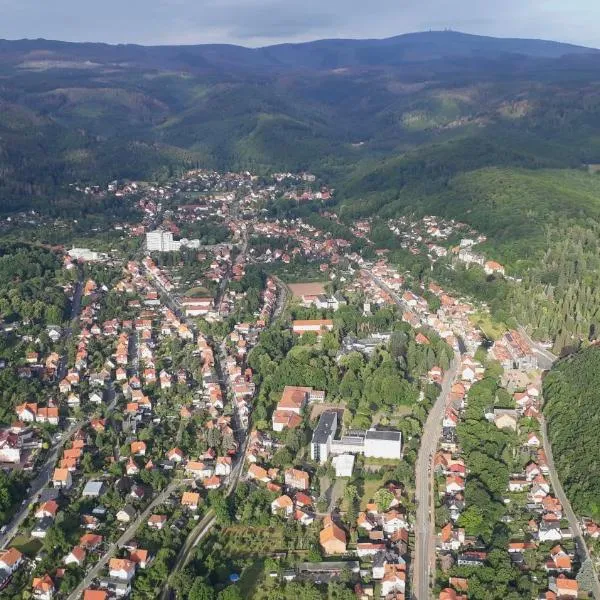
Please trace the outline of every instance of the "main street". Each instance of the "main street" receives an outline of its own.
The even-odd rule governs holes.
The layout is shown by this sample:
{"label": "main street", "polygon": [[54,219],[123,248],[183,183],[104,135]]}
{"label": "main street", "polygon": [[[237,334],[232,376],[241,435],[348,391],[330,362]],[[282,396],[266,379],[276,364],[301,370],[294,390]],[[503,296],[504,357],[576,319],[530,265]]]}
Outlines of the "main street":
{"label": "main street", "polygon": [[417,507],[415,529],[415,539],[414,562],[412,570],[412,597],[418,600],[427,600],[435,570],[435,529],[433,483],[433,459],[442,430],[442,422],[453,382],[457,374],[460,363],[460,356],[456,353],[450,367],[445,373],[440,394],[428,415],[423,432],[416,465],[416,490],[415,494]]}
{"label": "main street", "polygon": [[[197,544],[209,533],[217,521],[212,508],[189,534],[178,554],[171,573],[175,573],[184,567],[188,563]],[[226,496],[230,495],[235,489],[241,476],[249,438],[247,428],[241,427],[238,417],[234,415],[239,424],[235,428],[237,440],[240,445],[240,450],[233,466],[228,485]],[[151,273],[147,271],[157,286],[166,305],[194,332],[197,328],[196,323],[191,319],[187,318],[171,292],[165,289],[159,280],[153,277]],[[207,339],[214,349],[215,367],[223,393],[223,397],[227,397],[227,383],[221,365],[223,348],[218,346],[211,337]],[[219,302],[226,290],[233,271],[229,269],[220,286],[218,294]],[[241,250],[236,262],[242,262],[247,250],[248,240],[244,231],[241,247]],[[167,580],[160,595],[161,600],[166,600],[172,597],[173,591]]]}
{"label": "main street", "polygon": [[[415,528],[415,538],[414,561],[412,568],[412,597],[418,600],[427,600],[430,596],[430,589],[435,573],[435,523],[433,489],[433,459],[442,430],[442,422],[452,385],[459,369],[460,361],[460,354],[455,351],[455,356],[443,379],[441,391],[428,415],[424,428],[421,440],[421,444],[416,464],[416,487],[415,494],[417,509]],[[363,270],[379,288],[388,293],[396,303],[403,310],[407,308],[405,304],[396,293],[368,270]]]}

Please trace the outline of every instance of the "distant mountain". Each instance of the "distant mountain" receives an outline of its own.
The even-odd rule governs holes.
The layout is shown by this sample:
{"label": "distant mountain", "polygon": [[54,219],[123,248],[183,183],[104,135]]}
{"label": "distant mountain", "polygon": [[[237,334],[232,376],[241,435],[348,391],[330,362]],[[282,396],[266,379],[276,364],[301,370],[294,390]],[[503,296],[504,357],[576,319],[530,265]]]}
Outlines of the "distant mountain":
{"label": "distant mountain", "polygon": [[[469,213],[475,222],[501,203],[477,201],[477,185],[488,195],[496,180],[488,170],[470,179],[458,176],[483,169],[565,169],[600,163],[600,63],[596,49],[538,40],[500,39],[445,31],[408,34],[380,40],[325,40],[252,49],[230,45],[212,45],[151,47],[37,40],[0,41],[0,211],[32,207],[49,210],[65,198],[66,184],[75,181],[100,182],[118,178],[157,178],[190,166],[265,172],[282,169],[314,171],[338,189],[337,199],[348,216],[381,214],[387,216],[411,210],[432,210],[454,215],[463,210],[467,197],[475,199]],[[532,180],[518,174],[505,180],[527,187]],[[565,195],[582,201],[589,204],[589,194],[578,196],[568,189]],[[545,198],[544,185],[536,183],[538,203]],[[524,239],[523,218],[519,217],[519,236]],[[570,179],[573,189],[581,185],[579,178]],[[509,210],[508,221],[520,214]]]}
{"label": "distant mountain", "polygon": [[0,40],[1,61],[53,62],[58,65],[62,62],[116,63],[159,68],[186,68],[194,70],[203,70],[219,67],[229,67],[237,70],[328,69],[401,66],[406,64],[448,59],[496,59],[512,55],[535,58],[558,58],[569,55],[598,54],[597,49],[550,41],[529,39],[494,38],[449,31],[433,31],[400,35],[384,39],[328,39],[296,44],[281,44],[254,49],[225,44],[166,46],[113,45],[94,43],[73,43],[42,40]]}

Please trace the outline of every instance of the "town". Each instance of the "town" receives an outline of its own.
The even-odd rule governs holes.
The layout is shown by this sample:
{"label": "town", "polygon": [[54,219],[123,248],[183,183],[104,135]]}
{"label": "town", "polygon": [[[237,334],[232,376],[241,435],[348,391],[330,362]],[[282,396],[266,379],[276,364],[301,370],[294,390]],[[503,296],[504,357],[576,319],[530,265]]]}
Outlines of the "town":
{"label": "town", "polygon": [[[165,183],[111,182],[107,187],[73,184],[73,190],[90,200],[113,197],[131,206],[135,219],[110,224],[86,239],[76,234],[67,244],[37,250],[48,260],[45,286],[55,292],[47,307],[10,309],[18,316],[1,324],[12,341],[2,350],[0,370],[15,391],[1,415],[0,458],[9,497],[2,505],[0,584],[3,598],[113,600],[114,598],[188,598],[189,589],[215,588],[223,598],[250,597],[256,591],[323,585],[341,598],[485,599],[486,585],[507,590],[507,597],[576,598],[598,585],[590,542],[600,537],[600,525],[572,513],[553,465],[542,410],[542,372],[557,358],[520,328],[501,330],[492,338],[480,319],[487,309],[433,281],[421,282],[392,261],[371,239],[373,224],[369,220],[343,225],[329,204],[336,192],[309,173],[260,176],[197,170]],[[486,238],[460,222],[430,216],[389,221],[384,225],[412,255],[483,269],[487,276],[508,277],[503,266],[473,249]],[[18,215],[2,228],[32,225],[36,215]],[[321,211],[278,213],[282,204],[296,209],[317,202]],[[511,596],[507,586],[514,581],[521,595]]]}

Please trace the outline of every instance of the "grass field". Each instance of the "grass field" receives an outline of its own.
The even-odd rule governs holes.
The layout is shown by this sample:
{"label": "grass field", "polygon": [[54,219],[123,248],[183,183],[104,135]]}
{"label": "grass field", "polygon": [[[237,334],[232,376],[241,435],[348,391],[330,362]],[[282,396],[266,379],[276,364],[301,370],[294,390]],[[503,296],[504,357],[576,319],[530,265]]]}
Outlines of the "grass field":
{"label": "grass field", "polygon": [[507,331],[507,327],[503,323],[499,323],[492,320],[489,314],[478,312],[470,318],[471,322],[482,330],[486,337],[494,341],[498,339]]}
{"label": "grass field", "polygon": [[186,292],[184,293],[185,297],[193,297],[210,296],[211,294],[207,288],[200,286],[191,288]]}
{"label": "grass field", "polygon": [[364,488],[363,493],[360,504],[361,510],[365,509],[367,504],[372,501],[373,498],[378,489],[383,485],[382,481],[378,479],[373,480],[369,479],[365,479],[364,484]]}
{"label": "grass field", "polygon": [[15,537],[11,545],[30,558],[36,556],[42,546],[42,541],[38,539],[29,538],[28,536],[20,535]]}
{"label": "grass field", "polygon": [[254,597],[260,583],[264,576],[263,570],[264,568],[264,559],[259,558],[254,561],[242,571],[239,582],[239,586],[243,598],[250,598]]}

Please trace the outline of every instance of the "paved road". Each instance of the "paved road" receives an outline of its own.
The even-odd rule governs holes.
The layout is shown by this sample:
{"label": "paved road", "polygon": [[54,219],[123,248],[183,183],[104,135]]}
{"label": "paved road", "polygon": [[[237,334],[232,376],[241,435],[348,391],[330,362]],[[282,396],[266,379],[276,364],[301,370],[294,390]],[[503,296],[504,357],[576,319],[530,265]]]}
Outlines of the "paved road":
{"label": "paved road", "polygon": [[551,368],[552,364],[556,361],[558,357],[544,347],[538,342],[534,341],[523,327],[519,327],[518,331],[520,332],[533,349],[538,358],[539,367],[544,370]]}
{"label": "paved road", "polygon": [[[65,349],[67,347],[75,329],[78,321],[81,309],[81,304],[83,288],[83,272],[79,269],[79,277],[75,285],[71,306],[71,312],[69,325],[65,329],[63,333],[64,335]],[[67,372],[67,356],[65,354],[60,361],[56,377],[57,382],[60,382],[65,376]]]}
{"label": "paved road", "polygon": [[[212,528],[216,522],[213,511],[209,511],[188,536],[181,550],[171,571],[172,574],[184,567],[189,562],[194,548],[207,534]],[[241,450],[232,469],[226,495],[230,495],[236,487],[242,472],[249,437],[245,428],[236,427],[235,432],[237,433],[238,441],[241,445]],[[174,313],[194,331],[196,327],[195,322],[184,315],[174,298],[171,292],[167,291],[151,273],[147,271],[161,291],[164,301]],[[220,363],[221,357],[220,349],[216,345],[212,339],[208,339],[209,343],[213,346],[215,362],[215,369],[225,397],[227,397],[227,389],[224,385],[225,379]],[[168,580],[159,596],[163,600],[171,598],[173,593]],[[223,280],[224,284],[220,292],[224,293],[231,276],[231,270]],[[247,247],[247,238],[245,235],[240,256],[245,254]]]}
{"label": "paved road", "polygon": [[42,466],[39,467],[38,473],[34,480],[31,482],[27,500],[19,509],[6,526],[7,528],[2,536],[0,536],[0,548],[5,549],[13,537],[17,534],[18,530],[27,517],[37,501],[39,494],[49,483],[59,456],[65,444],[84,422],[80,421],[70,426],[69,429],[62,433],[61,438],[53,447]]}
{"label": "paved road", "polygon": [[[460,355],[455,351],[455,357],[445,374],[442,384],[442,389],[436,401],[429,414],[424,427],[421,443],[416,465],[416,489],[415,493],[417,508],[415,528],[415,540],[414,563],[412,569],[412,597],[417,600],[427,600],[430,596],[430,587],[435,574],[435,524],[433,490],[433,459],[442,431],[442,421],[452,385],[457,374],[460,363]],[[405,309],[406,305],[396,293],[367,269],[362,269],[376,285],[388,293],[400,308]]]}
{"label": "paved road", "polygon": [[[592,565],[594,564],[591,558],[580,527],[579,522],[564,491],[554,464],[553,455],[547,432],[547,424],[543,416],[541,418],[541,427],[543,439],[543,446],[546,456],[550,475],[550,479],[554,493],[563,506],[564,513],[568,521],[576,543],[577,552],[582,562],[589,558]],[[593,566],[593,571],[594,575],[592,591],[595,599],[600,600],[600,584],[595,567]]]}
{"label": "paved road", "polygon": [[[91,421],[92,417],[79,420],[71,424],[68,429],[61,434],[61,438],[53,447],[42,466],[40,467],[37,475],[30,485],[29,497],[27,501],[13,517],[7,526],[7,530],[0,538],[0,548],[4,549],[13,537],[17,534],[18,530],[36,504],[39,494],[50,482],[55,467],[65,445],[79,429],[86,425]],[[116,404],[116,394],[112,385],[108,388],[107,398],[110,402],[106,409],[109,414]]]}
{"label": "paved road", "polygon": [[134,536],[138,528],[145,522],[151,514],[154,508],[164,503],[167,498],[175,489],[181,485],[181,481],[173,481],[162,491],[136,519],[118,539],[116,542],[111,543],[107,550],[95,565],[89,570],[84,578],[71,594],[69,595],[67,600],[78,600],[82,595],[84,590],[90,586],[95,578],[98,577],[116,550],[120,548]]}
{"label": "paved road", "polygon": [[416,498],[417,510],[415,528],[415,541],[414,562],[412,570],[412,598],[419,600],[427,600],[430,596],[430,585],[435,572],[435,525],[433,491],[433,459],[442,431],[442,421],[452,385],[458,371],[460,362],[458,353],[445,374],[442,384],[442,389],[434,405],[429,413],[423,432],[421,443],[416,465]]}
{"label": "paved road", "polygon": [[[30,483],[30,489],[25,504],[21,505],[10,521],[6,526],[6,530],[0,537],[0,548],[5,549],[9,542],[16,534],[19,528],[25,520],[36,501],[40,492],[49,482],[62,449],[66,443],[85,421],[81,420],[71,425],[67,430],[62,433],[60,438],[54,445],[42,465],[37,468],[38,472],[36,476]],[[81,301],[83,285],[81,269],[76,283],[71,306],[70,324],[64,331],[66,347],[69,343],[78,320],[81,308]],[[57,382],[66,376],[67,366],[66,356],[62,356],[57,372]]]}

